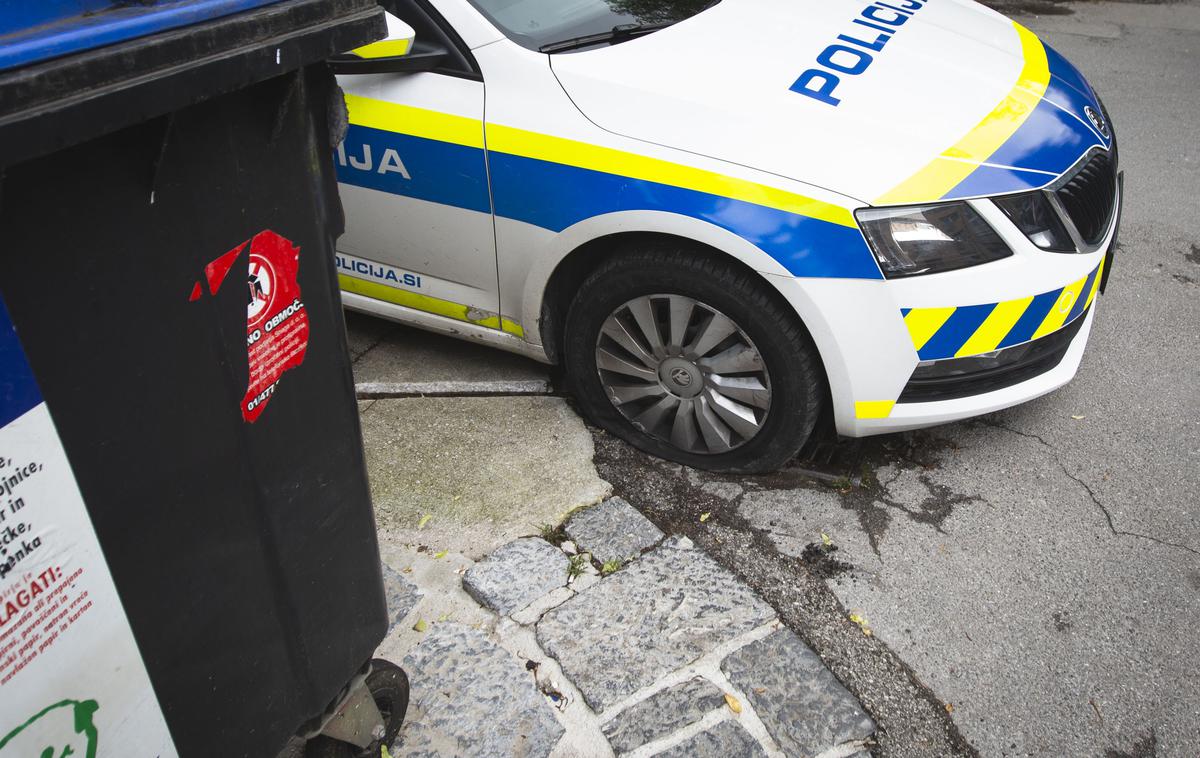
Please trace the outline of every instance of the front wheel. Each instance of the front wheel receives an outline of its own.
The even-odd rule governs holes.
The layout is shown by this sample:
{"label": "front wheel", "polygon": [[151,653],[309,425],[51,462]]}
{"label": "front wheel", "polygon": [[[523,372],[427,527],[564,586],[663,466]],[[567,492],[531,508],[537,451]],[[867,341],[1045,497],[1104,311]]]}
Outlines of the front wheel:
{"label": "front wheel", "polygon": [[621,251],[586,278],[568,313],[564,351],[568,380],[584,411],[600,426],[648,453],[699,468],[718,471],[759,472],[774,470],[794,456],[812,432],[824,401],[823,373],[816,350],[795,313],[754,274],[678,247]]}
{"label": "front wheel", "polygon": [[381,746],[386,745],[390,747],[395,740],[404,721],[409,701],[409,682],[406,674],[399,666],[382,659],[372,659],[372,671],[366,676],[365,684],[384,720],[384,734],[365,749],[360,750],[349,744],[320,734],[308,741],[305,747],[304,758],[378,758],[381,754]]}

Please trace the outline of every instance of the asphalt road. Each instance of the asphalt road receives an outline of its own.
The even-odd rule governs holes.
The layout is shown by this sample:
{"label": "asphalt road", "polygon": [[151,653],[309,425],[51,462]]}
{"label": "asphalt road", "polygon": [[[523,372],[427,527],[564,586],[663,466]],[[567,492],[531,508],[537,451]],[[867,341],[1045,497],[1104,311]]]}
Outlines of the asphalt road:
{"label": "asphalt road", "polygon": [[[820,483],[796,468],[771,477],[735,479],[703,475],[648,460],[602,434],[596,437],[599,474],[663,526],[687,533],[763,592],[878,718],[883,755],[935,755],[978,752],[998,756],[1195,756],[1200,750],[1200,308],[1200,4],[1055,3],[1018,0],[1008,10],[1052,12],[1019,18],[1079,66],[1103,96],[1117,130],[1127,195],[1119,251],[1080,372],[1072,384],[1045,398],[974,421],[843,447],[831,467],[862,482]],[[846,617],[864,618],[870,637]],[[822,546],[825,533],[837,551]]]}

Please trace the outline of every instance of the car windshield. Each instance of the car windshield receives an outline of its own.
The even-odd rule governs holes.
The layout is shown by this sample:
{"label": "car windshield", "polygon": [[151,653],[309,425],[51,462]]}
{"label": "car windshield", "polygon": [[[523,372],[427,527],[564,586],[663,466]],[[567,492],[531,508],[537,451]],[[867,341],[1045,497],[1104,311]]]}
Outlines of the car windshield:
{"label": "car windshield", "polygon": [[[715,0],[470,0],[474,5],[511,39],[524,46],[536,50],[546,46],[582,37],[604,34],[619,28],[626,31],[641,26],[660,26],[684,20],[715,4]],[[618,34],[611,40],[599,40],[596,44],[621,41],[629,37]]]}

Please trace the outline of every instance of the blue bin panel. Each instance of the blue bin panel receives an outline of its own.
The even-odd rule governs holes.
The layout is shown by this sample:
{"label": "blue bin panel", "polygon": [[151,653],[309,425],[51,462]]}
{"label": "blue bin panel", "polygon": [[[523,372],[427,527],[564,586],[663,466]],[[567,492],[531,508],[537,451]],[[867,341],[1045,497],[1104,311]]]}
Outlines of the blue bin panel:
{"label": "blue bin panel", "polygon": [[280,0],[180,0],[135,4],[98,0],[43,0],[39,2],[0,2],[0,70],[10,69],[167,30],[186,26],[273,3]]}

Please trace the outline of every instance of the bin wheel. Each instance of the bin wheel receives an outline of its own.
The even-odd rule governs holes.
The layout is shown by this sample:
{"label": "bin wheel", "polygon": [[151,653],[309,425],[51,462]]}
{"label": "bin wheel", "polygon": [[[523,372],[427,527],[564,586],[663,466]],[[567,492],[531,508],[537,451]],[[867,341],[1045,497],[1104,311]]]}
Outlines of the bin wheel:
{"label": "bin wheel", "polygon": [[385,730],[384,737],[361,750],[350,744],[322,735],[318,735],[306,743],[304,758],[379,758],[381,744],[391,746],[403,724],[409,701],[409,683],[407,675],[399,666],[382,659],[373,659],[371,672],[366,678],[366,685],[384,719]]}

